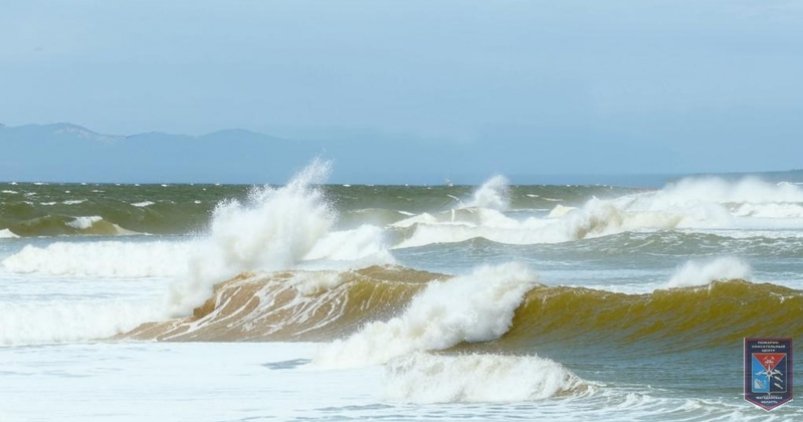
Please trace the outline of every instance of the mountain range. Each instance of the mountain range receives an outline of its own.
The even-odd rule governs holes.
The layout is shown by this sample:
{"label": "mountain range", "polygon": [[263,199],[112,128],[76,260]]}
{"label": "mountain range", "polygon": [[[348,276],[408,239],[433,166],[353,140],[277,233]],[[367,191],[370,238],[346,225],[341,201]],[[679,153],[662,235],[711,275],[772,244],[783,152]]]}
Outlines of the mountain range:
{"label": "mountain range", "polygon": [[[515,153],[515,146],[501,142],[492,146],[449,142],[429,142],[419,139],[392,139],[366,136],[313,140],[288,139],[240,129],[223,130],[199,136],[150,132],[124,136],[102,134],[71,123],[0,126],[0,181],[94,182],[99,183],[282,183],[316,157],[334,161],[334,171],[330,183],[392,184],[431,184],[454,183],[475,184],[496,173],[506,174],[514,183],[529,184],[600,183],[633,186],[658,186],[682,174],[543,174],[530,165],[531,158]],[[764,178],[782,180],[803,180],[803,171],[761,173]],[[738,177],[744,173],[729,173],[728,177]]]}

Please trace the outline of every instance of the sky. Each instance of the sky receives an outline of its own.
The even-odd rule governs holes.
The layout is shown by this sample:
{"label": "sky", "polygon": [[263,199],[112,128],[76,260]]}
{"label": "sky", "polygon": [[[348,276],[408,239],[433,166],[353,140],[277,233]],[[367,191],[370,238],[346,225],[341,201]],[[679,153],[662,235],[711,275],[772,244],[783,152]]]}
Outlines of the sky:
{"label": "sky", "polygon": [[[504,173],[508,159],[518,167],[530,163],[533,173],[615,173],[784,170],[803,166],[803,3],[794,1],[673,1],[375,0],[81,1],[3,0],[0,16],[0,124],[71,122],[105,134],[129,134],[153,131],[198,135],[222,129],[239,128],[295,139],[356,139],[380,142],[440,143],[456,151],[482,151],[481,147],[506,149],[497,167]],[[481,155],[468,157],[468,163],[483,159]]]}

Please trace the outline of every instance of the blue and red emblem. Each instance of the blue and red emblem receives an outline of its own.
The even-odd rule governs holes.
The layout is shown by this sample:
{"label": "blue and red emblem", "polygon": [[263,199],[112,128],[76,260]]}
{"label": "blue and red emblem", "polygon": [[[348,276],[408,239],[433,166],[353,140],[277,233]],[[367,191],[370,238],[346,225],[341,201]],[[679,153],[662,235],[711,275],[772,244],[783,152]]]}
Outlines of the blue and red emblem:
{"label": "blue and red emblem", "polygon": [[793,374],[793,350],[791,338],[746,338],[744,342],[744,396],[746,400],[768,411],[780,406],[792,400]]}

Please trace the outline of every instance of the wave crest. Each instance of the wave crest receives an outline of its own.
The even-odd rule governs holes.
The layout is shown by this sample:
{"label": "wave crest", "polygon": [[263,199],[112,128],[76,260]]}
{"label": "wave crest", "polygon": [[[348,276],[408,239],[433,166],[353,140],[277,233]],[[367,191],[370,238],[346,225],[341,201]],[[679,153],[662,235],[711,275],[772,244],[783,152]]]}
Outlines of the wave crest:
{"label": "wave crest", "polygon": [[558,395],[583,392],[593,388],[557,362],[536,356],[516,356],[473,354],[453,356],[439,355],[417,352],[391,361],[386,365],[385,374],[385,396],[395,400],[416,403],[489,402],[518,402],[544,399]]}
{"label": "wave crest", "polygon": [[674,347],[702,348],[737,342],[742,336],[757,335],[803,336],[803,292],[771,284],[760,284],[737,280],[713,282],[709,285],[668,289],[642,294],[628,294],[574,287],[537,285],[531,272],[514,265],[480,268],[470,275],[453,277],[397,267],[373,267],[342,272],[326,271],[289,271],[261,274],[245,274],[216,286],[213,296],[190,316],[165,322],[146,324],[125,335],[130,338],[188,341],[285,340],[338,340],[322,348],[315,361],[320,367],[347,367],[386,362],[395,357],[418,351],[451,349],[502,350],[528,353],[540,345],[582,342],[608,344],[619,347],[638,341],[644,346],[663,350]]}

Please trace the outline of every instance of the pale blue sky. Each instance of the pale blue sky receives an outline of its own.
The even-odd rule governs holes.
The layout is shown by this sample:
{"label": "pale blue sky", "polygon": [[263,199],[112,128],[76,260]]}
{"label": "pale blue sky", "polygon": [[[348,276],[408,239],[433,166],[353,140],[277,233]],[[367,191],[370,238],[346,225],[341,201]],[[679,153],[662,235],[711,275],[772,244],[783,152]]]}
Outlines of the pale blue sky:
{"label": "pale blue sky", "polygon": [[[533,172],[669,172],[789,169],[803,164],[803,1],[473,1],[469,0],[275,1],[60,1],[4,0],[0,9],[0,123],[11,125],[68,121],[105,133],[126,134],[148,131],[197,134],[228,128],[242,128],[286,137],[307,138],[387,138],[389,143],[411,138],[454,145],[456,153],[466,144],[509,147],[511,164],[533,159]],[[498,170],[504,171],[507,157],[501,156]],[[483,157],[467,157],[471,163]]]}

